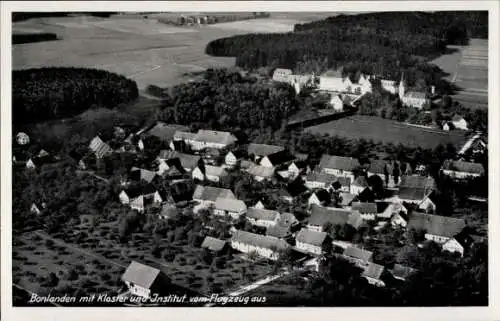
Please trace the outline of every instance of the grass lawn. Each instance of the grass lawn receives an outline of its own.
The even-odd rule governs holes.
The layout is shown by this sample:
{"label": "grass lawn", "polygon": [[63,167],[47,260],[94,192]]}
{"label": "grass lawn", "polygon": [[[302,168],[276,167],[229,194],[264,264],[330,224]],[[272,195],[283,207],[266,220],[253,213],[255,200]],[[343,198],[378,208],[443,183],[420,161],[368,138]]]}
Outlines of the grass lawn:
{"label": "grass lawn", "polygon": [[376,142],[391,143],[396,145],[401,143],[406,146],[428,148],[434,148],[439,144],[445,145],[450,142],[459,149],[466,141],[466,137],[464,132],[460,131],[450,131],[450,132],[434,129],[430,129],[413,126],[390,120],[375,117],[357,115],[343,118],[322,124],[306,128],[305,131],[316,134],[326,134],[343,137],[350,139],[361,139],[372,140]]}

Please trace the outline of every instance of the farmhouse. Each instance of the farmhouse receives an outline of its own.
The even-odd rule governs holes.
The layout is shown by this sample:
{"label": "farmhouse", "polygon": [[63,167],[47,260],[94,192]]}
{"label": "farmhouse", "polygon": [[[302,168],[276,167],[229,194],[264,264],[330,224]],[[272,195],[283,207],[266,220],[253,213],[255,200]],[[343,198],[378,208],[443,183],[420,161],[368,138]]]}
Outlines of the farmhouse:
{"label": "farmhouse", "polygon": [[229,215],[234,219],[238,219],[242,215],[246,213],[247,209],[246,205],[243,201],[232,198],[219,197],[215,200],[214,209],[214,214],[220,216],[224,216]]}
{"label": "farmhouse", "polygon": [[228,132],[208,130],[202,130],[200,129],[193,138],[191,142],[191,146],[193,150],[201,150],[207,148],[215,148],[220,149],[225,148],[235,143],[237,139],[232,133]]}
{"label": "farmhouse", "polygon": [[130,173],[130,180],[138,182],[143,181],[147,183],[151,183],[153,181],[157,174],[156,172],[141,168],[133,167],[132,166]]}
{"label": "farmhouse", "polygon": [[390,218],[390,222],[393,227],[398,227],[396,226],[402,227],[406,227],[408,223],[409,219],[407,214],[403,212],[396,212],[398,213],[393,213],[392,217]]}
{"label": "farmhouse", "polygon": [[261,158],[283,151],[285,148],[280,146],[263,144],[258,144],[252,143],[248,145],[247,149],[247,153],[249,156],[253,156],[253,160],[256,162],[259,162]]}
{"label": "farmhouse", "polygon": [[206,179],[207,180],[214,182],[220,182],[220,181],[223,177],[228,175],[227,171],[222,167],[215,166],[209,165],[204,165],[203,167],[197,166],[192,172],[192,178],[195,179],[202,181]]}
{"label": "farmhouse", "polygon": [[285,239],[291,236],[292,234],[290,228],[290,227],[282,225],[275,225],[267,228],[266,229],[266,235],[272,237],[283,239]]}
{"label": "farmhouse", "polygon": [[306,176],[305,181],[305,186],[309,189],[319,189],[317,188],[326,189],[331,189],[333,184],[333,183],[337,182],[337,177],[334,175],[323,172],[313,171]]}
{"label": "farmhouse", "polygon": [[92,139],[92,140],[89,145],[90,150],[95,154],[96,158],[100,159],[108,155],[113,151],[111,147],[106,143],[98,136],[97,136]]}
{"label": "farmhouse", "polygon": [[219,253],[223,251],[226,247],[227,243],[223,240],[222,240],[208,236],[206,236],[201,245],[201,248],[205,248],[213,252]]}
{"label": "farmhouse", "polygon": [[284,150],[279,152],[271,154],[271,155],[264,156],[259,163],[261,166],[268,167],[274,167],[285,164],[289,164],[294,160],[294,156],[289,153],[288,151]]}
{"label": "farmhouse", "polygon": [[288,69],[284,69],[278,68],[273,72],[272,80],[278,82],[282,82],[289,83],[292,75],[292,70]]}
{"label": "farmhouse", "polygon": [[406,188],[404,187],[413,188],[422,188],[426,190],[426,191],[437,190],[437,186],[435,181],[433,177],[428,176],[410,175],[406,176],[402,176],[399,186],[401,188]]}
{"label": "farmhouse", "polygon": [[427,212],[430,213],[434,212],[436,210],[435,197],[435,193],[431,190],[423,188],[414,188],[404,187],[399,189],[398,197],[400,202],[404,202],[418,205],[418,208]]}
{"label": "farmhouse", "polygon": [[356,195],[346,192],[340,192],[339,195],[340,197],[340,201],[339,205],[344,208],[350,208],[351,205],[353,201],[356,197]]}
{"label": "farmhouse", "polygon": [[482,164],[462,161],[458,160],[459,161],[451,160],[445,160],[441,169],[444,175],[446,175],[456,179],[463,179],[481,176],[485,174],[484,166],[483,168]]}
{"label": "farmhouse", "polygon": [[375,220],[377,213],[377,204],[375,203],[371,203],[353,202],[351,206],[351,210],[354,211],[358,211],[363,219],[366,220]]}
{"label": "farmhouse", "polygon": [[385,282],[383,281],[384,277],[385,270],[384,266],[371,262],[367,264],[362,265],[363,271],[361,275],[362,276],[371,284],[379,287],[383,287],[385,286]]}
{"label": "farmhouse", "polygon": [[250,165],[246,170],[250,175],[252,175],[255,180],[258,181],[270,180],[274,176],[274,172],[275,168],[271,167],[262,166],[251,164]]}
{"label": "farmhouse", "polygon": [[174,134],[178,131],[187,131],[190,129],[186,126],[175,124],[167,124],[162,122],[158,122],[158,123],[148,130],[144,132],[144,136],[153,136],[164,142],[169,143],[173,140]]}
{"label": "farmhouse", "polygon": [[324,247],[328,240],[328,234],[324,232],[320,232],[309,230],[304,228],[299,231],[296,237],[296,248],[299,250],[317,255],[321,255]]}
{"label": "farmhouse", "polygon": [[423,92],[413,91],[406,92],[406,85],[404,79],[404,74],[403,74],[400,82],[399,89],[399,96],[402,103],[404,105],[415,108],[420,109],[424,108],[424,106],[428,106],[430,104],[430,100],[427,94]]}
{"label": "farmhouse", "polygon": [[456,238],[464,229],[466,225],[464,220],[455,218],[415,212],[411,214],[407,227],[408,230],[412,229],[419,230],[425,230],[425,237],[426,239],[437,243],[443,245],[443,248],[451,252],[458,252],[463,256],[464,248],[460,241],[462,241],[463,237],[458,240]]}
{"label": "farmhouse", "polygon": [[375,203],[377,208],[377,212],[376,217],[380,219],[389,219],[395,214],[400,212],[407,213],[407,209],[400,203],[396,203],[381,201],[376,201]]}
{"label": "farmhouse", "polygon": [[348,210],[343,209],[333,208],[324,207],[316,205],[311,206],[310,216],[307,222],[307,228],[314,231],[323,231],[325,224],[329,223],[333,225],[341,225],[348,224],[352,226],[357,229],[363,222],[361,217],[359,213]]}
{"label": "farmhouse", "polygon": [[159,166],[159,170],[165,170],[170,167],[168,161],[174,159],[179,159],[180,163],[186,172],[191,172],[195,168],[203,163],[200,156],[182,153],[175,151],[166,150],[162,150],[158,156]]}
{"label": "farmhouse", "polygon": [[280,217],[280,213],[277,211],[264,209],[260,209],[253,207],[249,207],[246,214],[246,219],[251,223],[258,226],[265,227],[276,226],[277,222]]}
{"label": "farmhouse", "polygon": [[358,160],[350,157],[346,157],[329,155],[324,154],[321,158],[320,162],[318,166],[321,171],[325,173],[338,176],[347,177],[351,178],[351,181],[355,181],[354,180],[353,170],[357,169],[360,165]]}
{"label": "farmhouse", "polygon": [[197,185],[194,191],[193,196],[193,200],[200,203],[196,208],[196,211],[202,208],[207,208],[214,205],[218,197],[228,199],[228,198],[235,199],[235,197],[231,190],[217,187]]}
{"label": "farmhouse", "polygon": [[458,115],[455,115],[451,120],[451,121],[455,128],[464,130],[468,130],[468,124],[466,120],[462,117]]}
{"label": "farmhouse", "polygon": [[369,187],[369,185],[365,176],[357,176],[354,181],[350,186],[350,193],[355,195],[359,195],[362,192],[367,188]]}
{"label": "farmhouse", "polygon": [[359,261],[368,262],[372,261],[373,256],[373,252],[362,249],[355,246],[349,246],[344,250],[343,255],[351,259],[357,260]]}
{"label": "farmhouse", "polygon": [[236,165],[238,161],[242,159],[244,155],[244,151],[238,150],[233,150],[235,151],[230,151],[226,154],[224,158],[224,162],[227,166],[232,167]]}
{"label": "farmhouse", "polygon": [[319,190],[314,191],[308,199],[308,204],[309,206],[316,205],[323,206],[328,205],[331,201],[331,197],[328,191],[323,189],[319,189]]}
{"label": "farmhouse", "polygon": [[331,92],[350,93],[359,95],[367,93],[372,92],[372,86],[370,80],[370,76],[365,77],[364,75],[361,76],[357,83],[353,83],[348,77],[339,77],[327,76],[328,72],[319,77],[319,90]]}
{"label": "farmhouse", "polygon": [[393,268],[394,269],[389,270],[389,271],[395,279],[402,281],[406,281],[413,275],[419,271],[415,269],[407,266],[396,263]]}
{"label": "farmhouse", "polygon": [[232,248],[244,253],[249,253],[254,252],[261,256],[265,257],[269,259],[275,260],[279,257],[279,252],[285,250],[291,246],[285,241],[281,239],[273,237],[261,235],[239,230],[235,230],[232,235],[230,240]]}
{"label": "farmhouse", "polygon": [[382,160],[371,160],[367,169],[367,175],[370,176],[376,175],[380,177],[384,183],[386,187],[394,187],[395,183],[393,173],[393,169],[391,165],[388,161]]}
{"label": "farmhouse", "polygon": [[135,261],[132,261],[121,278],[123,282],[127,285],[131,294],[145,298],[150,298],[155,294],[160,294],[170,282],[169,278],[158,269],[152,267]]}
{"label": "farmhouse", "polygon": [[176,130],[172,138],[171,142],[169,146],[169,147],[174,150],[176,149],[171,147],[175,147],[175,142],[183,142],[187,145],[191,145],[195,139],[196,133],[193,133],[186,130]]}

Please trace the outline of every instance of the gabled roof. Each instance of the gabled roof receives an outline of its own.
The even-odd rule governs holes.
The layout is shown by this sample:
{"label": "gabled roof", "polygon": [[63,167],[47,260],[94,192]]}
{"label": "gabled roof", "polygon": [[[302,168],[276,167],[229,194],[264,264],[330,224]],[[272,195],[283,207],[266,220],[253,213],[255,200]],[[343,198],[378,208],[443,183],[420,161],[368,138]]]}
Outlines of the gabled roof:
{"label": "gabled roof", "polygon": [[179,130],[175,132],[172,138],[174,139],[172,140],[183,140],[181,141],[188,140],[192,140],[195,138],[196,134],[197,133],[194,133],[187,131],[187,128],[186,131],[182,130]]}
{"label": "gabled roof", "polygon": [[323,189],[319,189],[312,193],[311,198],[314,194],[318,200],[323,203],[324,202],[329,202],[331,199],[329,192]]}
{"label": "gabled roof", "polygon": [[346,256],[364,261],[371,261],[373,254],[371,251],[364,250],[354,246],[351,246],[346,248],[343,254],[345,256]]}
{"label": "gabled roof", "polygon": [[365,202],[372,202],[375,200],[375,196],[373,191],[369,188],[365,188],[361,193],[360,192],[356,198],[358,201]]}
{"label": "gabled roof", "polygon": [[342,192],[339,194],[342,200],[341,199],[340,205],[343,206],[349,206],[352,202],[355,199],[356,195],[350,193],[344,192]]}
{"label": "gabled roof", "polygon": [[406,266],[396,263],[394,266],[392,270],[390,270],[391,273],[395,278],[405,280],[409,277],[419,271],[415,269],[407,266]]}
{"label": "gabled roof", "polygon": [[201,245],[201,248],[206,248],[212,251],[217,252],[221,251],[224,247],[226,243],[225,241],[215,238],[208,236],[206,236]]}
{"label": "gabled roof", "polygon": [[362,214],[376,214],[377,212],[377,204],[375,203],[355,202],[353,202],[351,206],[351,209],[354,211],[358,211]]}
{"label": "gabled roof", "polygon": [[481,175],[485,173],[484,167],[481,165],[483,164],[462,161],[458,160],[457,161],[453,160],[446,160],[443,164],[443,170],[448,170],[461,172],[468,173],[472,173]]}
{"label": "gabled roof", "polygon": [[245,153],[245,151],[241,150],[236,149],[238,150],[227,151],[229,152],[225,155],[227,155],[231,153],[236,159],[240,159],[240,158],[244,157]]}
{"label": "gabled roof", "polygon": [[226,211],[231,212],[241,212],[246,210],[247,208],[244,202],[233,198],[229,198],[219,197],[215,200],[215,208],[217,209]]}
{"label": "gabled roof", "polygon": [[315,171],[311,171],[306,177],[306,182],[319,182],[327,184],[332,184],[338,180],[336,176],[322,172]]}
{"label": "gabled roof", "polygon": [[404,176],[401,178],[400,187],[408,187],[423,188],[434,189],[436,188],[436,184],[435,180],[431,177],[428,177],[416,175],[410,175],[408,176]]}
{"label": "gabled roof", "polygon": [[324,226],[328,222],[334,225],[342,225],[348,223],[352,211],[341,209],[333,208],[329,208],[313,204],[311,207],[311,214],[308,220],[308,224],[318,226]]}
{"label": "gabled roof", "polygon": [[327,233],[323,232],[319,232],[313,231],[303,228],[304,229],[301,229],[297,235],[296,240],[298,242],[309,244],[316,246],[322,246],[327,236]]}
{"label": "gabled roof", "polygon": [[209,165],[205,165],[204,167],[205,171],[205,175],[215,176],[220,177],[225,176],[228,174],[226,170],[222,167]]}
{"label": "gabled roof", "polygon": [[460,233],[466,226],[465,220],[455,218],[414,212],[411,215],[407,225],[407,229],[413,228],[426,230],[428,234],[446,237],[453,237]]}
{"label": "gabled roof", "polygon": [[190,129],[187,127],[182,125],[174,124],[167,124],[160,122],[159,122],[144,134],[151,136],[154,136],[164,141],[169,142],[172,140],[176,131],[187,131]]}
{"label": "gabled roof", "polygon": [[253,176],[263,177],[265,178],[272,177],[274,174],[274,168],[270,167],[261,166],[252,164],[249,168],[246,169],[247,172]]}
{"label": "gabled roof", "polygon": [[275,226],[271,226],[267,227],[266,231],[266,235],[269,236],[279,238],[283,238],[287,237],[290,233],[290,228],[289,226],[277,225],[273,225]]}
{"label": "gabled roof", "polygon": [[362,187],[368,187],[369,185],[365,176],[357,176],[352,184],[353,185],[354,185]]}
{"label": "gabled roof", "polygon": [[362,276],[378,280],[380,279],[384,271],[384,266],[371,262],[363,268]]}
{"label": "gabled roof", "polygon": [[355,169],[360,166],[359,160],[349,157],[337,156],[324,154],[320,160],[319,167],[322,169],[328,168],[329,169],[336,169],[340,170],[351,171]]}
{"label": "gabled roof", "polygon": [[270,162],[273,166],[275,166],[291,161],[295,159],[295,157],[285,150],[265,156]]}
{"label": "gabled roof", "polygon": [[167,160],[171,159],[178,158],[180,153],[176,151],[170,150],[161,150],[158,156],[158,159],[162,159]]}
{"label": "gabled roof", "polygon": [[453,122],[458,122],[464,120],[465,120],[462,116],[458,115],[454,115],[451,120]]}
{"label": "gabled roof", "polygon": [[281,239],[269,236],[262,235],[248,232],[240,230],[235,230],[232,235],[231,241],[238,242],[251,245],[262,248],[272,249],[278,251],[286,249],[291,246],[285,241]]}
{"label": "gabled roof", "polygon": [[419,188],[403,187],[399,189],[399,193],[398,195],[400,199],[405,200],[409,200],[420,201],[424,200],[426,196],[430,195],[430,191],[429,191],[424,188]]}
{"label": "gabled roof", "polygon": [[146,195],[153,194],[157,191],[155,187],[153,185],[149,184],[148,185],[142,186],[133,187],[123,190],[127,195],[130,198],[135,198],[141,195]]}
{"label": "gabled roof", "polygon": [[144,264],[134,261],[132,261],[122,276],[122,281],[127,281],[144,288],[149,289],[153,284],[160,274],[160,270]]}
{"label": "gabled roof", "polygon": [[425,99],[427,98],[427,94],[424,92],[410,91],[404,94],[405,97],[420,99]]}
{"label": "gabled roof", "polygon": [[391,174],[390,163],[384,160],[374,159],[376,160],[371,160],[367,169],[368,172],[376,174],[385,174],[384,168],[386,170],[388,174]]}
{"label": "gabled roof", "polygon": [[286,227],[290,227],[298,223],[298,221],[295,216],[292,213],[286,212],[282,213],[281,213],[279,218],[277,222],[277,225]]}
{"label": "gabled roof", "polygon": [[162,150],[159,155],[158,158],[167,160],[177,158],[179,159],[181,163],[184,168],[189,168],[191,169],[196,167],[201,158],[201,156],[182,153],[175,151],[166,150]]}
{"label": "gabled roof", "polygon": [[111,147],[107,144],[98,136],[97,136],[92,139],[92,140],[89,145],[89,148],[95,153],[98,158],[102,158],[103,157],[108,153],[112,151]]}
{"label": "gabled roof", "polygon": [[156,173],[156,172],[145,169],[134,167],[132,167],[130,176],[132,180],[134,180],[138,181],[143,180],[147,182],[147,183],[151,183],[157,174]]}
{"label": "gabled roof", "polygon": [[262,144],[256,144],[252,143],[248,145],[247,151],[249,155],[251,154],[262,157],[277,153],[284,150],[285,148],[281,146]]}
{"label": "gabled roof", "polygon": [[217,187],[197,185],[193,194],[193,199],[198,200],[212,201],[215,202],[217,198],[221,197],[224,198],[236,198],[231,190]]}
{"label": "gabled roof", "polygon": [[277,219],[280,215],[281,214],[277,211],[265,209],[260,209],[252,207],[249,207],[247,211],[246,216],[247,218],[251,218],[255,220],[260,220],[273,221]]}
{"label": "gabled roof", "polygon": [[237,139],[232,133],[228,132],[220,131],[206,130],[202,130],[200,129],[196,134],[193,140],[201,142],[214,143],[229,145],[237,141]]}
{"label": "gabled roof", "polygon": [[309,155],[304,153],[300,153],[296,152],[295,154],[294,152],[294,156],[299,162],[302,161],[306,161],[309,157]]}

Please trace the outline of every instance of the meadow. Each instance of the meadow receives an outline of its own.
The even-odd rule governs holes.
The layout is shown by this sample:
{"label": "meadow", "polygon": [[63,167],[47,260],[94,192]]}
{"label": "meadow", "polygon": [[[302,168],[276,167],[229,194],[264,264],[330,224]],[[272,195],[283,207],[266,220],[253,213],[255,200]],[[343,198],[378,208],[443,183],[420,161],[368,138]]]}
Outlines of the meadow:
{"label": "meadow", "polygon": [[375,142],[398,144],[402,144],[409,147],[436,148],[437,145],[450,143],[459,148],[465,143],[466,139],[465,133],[460,131],[447,132],[442,130],[420,127],[402,123],[377,117],[356,115],[306,128],[305,131],[315,134],[328,134],[332,136],[337,136],[355,140],[358,139],[372,140]]}

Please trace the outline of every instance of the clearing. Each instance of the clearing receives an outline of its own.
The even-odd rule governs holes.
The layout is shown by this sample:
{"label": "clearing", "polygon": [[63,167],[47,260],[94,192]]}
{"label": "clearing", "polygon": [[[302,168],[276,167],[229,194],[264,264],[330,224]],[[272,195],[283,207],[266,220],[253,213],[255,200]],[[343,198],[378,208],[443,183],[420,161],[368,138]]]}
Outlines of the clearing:
{"label": "clearing", "polygon": [[451,143],[458,148],[462,146],[466,140],[466,132],[457,130],[455,131],[446,131],[435,129],[419,127],[377,117],[356,115],[343,118],[322,124],[305,128],[305,131],[315,134],[326,134],[343,137],[350,139],[359,139],[372,140],[376,142],[391,143],[396,145],[401,143],[406,146],[428,148],[435,148],[439,143],[444,145]]}

